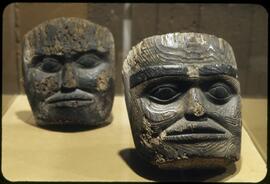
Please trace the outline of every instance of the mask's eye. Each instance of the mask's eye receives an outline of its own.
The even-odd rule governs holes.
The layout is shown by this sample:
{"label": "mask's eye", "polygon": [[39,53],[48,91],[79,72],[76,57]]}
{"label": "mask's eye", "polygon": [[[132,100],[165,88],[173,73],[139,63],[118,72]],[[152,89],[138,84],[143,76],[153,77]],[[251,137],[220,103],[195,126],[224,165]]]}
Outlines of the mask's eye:
{"label": "mask's eye", "polygon": [[230,87],[227,85],[223,83],[217,83],[213,85],[208,89],[207,94],[207,96],[211,98],[214,102],[219,103],[224,103],[228,102],[228,101],[232,95],[232,91]]}
{"label": "mask's eye", "polygon": [[155,87],[149,90],[148,90],[147,94],[148,98],[154,101],[154,102],[166,104],[167,103],[169,103],[173,101],[179,96],[181,95],[181,93],[179,89],[176,85],[170,84],[164,84]]}
{"label": "mask's eye", "polygon": [[39,67],[42,71],[49,73],[53,73],[58,72],[61,68],[62,65],[59,62],[59,61],[53,58],[51,58],[45,57],[47,58],[43,58],[42,62],[40,62]]}
{"label": "mask's eye", "polygon": [[95,67],[100,64],[102,59],[96,55],[94,54],[86,54],[82,56],[77,60],[77,64],[78,62],[82,68],[91,68]]}

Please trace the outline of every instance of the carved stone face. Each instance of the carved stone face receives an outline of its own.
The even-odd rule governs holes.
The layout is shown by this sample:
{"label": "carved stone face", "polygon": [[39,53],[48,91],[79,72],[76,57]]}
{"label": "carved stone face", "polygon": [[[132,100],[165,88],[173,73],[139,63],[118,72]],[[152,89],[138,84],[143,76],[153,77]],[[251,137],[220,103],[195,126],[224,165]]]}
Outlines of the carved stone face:
{"label": "carved stone face", "polygon": [[94,126],[106,123],[111,111],[114,94],[114,78],[113,74],[114,66],[114,44],[113,37],[107,28],[102,27],[86,20],[75,18],[59,18],[44,22],[27,33],[24,38],[23,53],[23,65],[24,85],[27,96],[37,123],[41,125],[62,124],[66,125],[77,124],[92,125]]}
{"label": "carved stone face", "polygon": [[134,140],[136,148],[142,157],[161,168],[170,168],[210,167],[223,166],[239,159],[240,153],[241,134],[240,85],[237,79],[237,68],[233,52],[231,46],[224,40],[211,35],[196,33],[174,33],[146,38],[132,49],[124,63],[122,72],[124,81],[126,102]]}

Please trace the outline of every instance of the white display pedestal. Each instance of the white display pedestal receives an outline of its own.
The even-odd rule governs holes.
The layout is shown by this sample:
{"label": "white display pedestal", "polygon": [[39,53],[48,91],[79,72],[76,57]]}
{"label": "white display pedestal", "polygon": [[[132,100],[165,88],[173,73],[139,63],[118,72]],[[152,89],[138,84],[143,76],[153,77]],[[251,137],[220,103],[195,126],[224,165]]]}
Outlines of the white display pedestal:
{"label": "white display pedestal", "polygon": [[257,182],[262,180],[265,176],[267,171],[266,164],[258,152],[243,126],[242,133],[242,138],[241,159],[235,165],[228,168],[226,172],[214,176],[206,173],[197,173],[195,172],[187,174],[168,173],[159,172],[154,170],[138,158],[134,149],[131,131],[123,96],[116,96],[112,112],[113,116],[113,121],[110,125],[96,129],[73,132],[62,132],[49,130],[40,128],[35,125],[31,110],[25,95],[19,95],[12,104],[2,118],[2,172],[5,178],[12,181],[147,181],[151,180],[153,181],[164,180],[173,178],[180,180],[200,179],[204,181],[247,182]]}

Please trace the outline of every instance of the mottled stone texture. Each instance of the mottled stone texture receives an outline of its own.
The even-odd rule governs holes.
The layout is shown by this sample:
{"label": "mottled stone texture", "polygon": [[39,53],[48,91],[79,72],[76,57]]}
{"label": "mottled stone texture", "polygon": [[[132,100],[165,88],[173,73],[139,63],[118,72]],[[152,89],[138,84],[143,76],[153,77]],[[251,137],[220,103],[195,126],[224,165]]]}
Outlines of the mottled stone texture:
{"label": "mottled stone texture", "polygon": [[85,125],[96,126],[106,124],[110,122],[110,114],[113,102],[114,92],[114,41],[111,32],[106,28],[83,19],[75,18],[64,18],[64,17],[47,21],[39,25],[27,33],[24,38],[23,49],[23,65],[24,87],[36,121],[40,125]]}
{"label": "mottled stone texture", "polygon": [[237,73],[237,67],[233,51],[230,45],[224,40],[211,35],[198,33],[172,33],[163,35],[153,36],[145,39],[136,45],[129,53],[124,63],[122,72],[124,82],[126,103],[127,107],[134,141],[137,151],[144,159],[157,166],[164,169],[214,167],[225,167],[229,164],[238,160],[240,156],[241,138],[241,107],[240,86]]}

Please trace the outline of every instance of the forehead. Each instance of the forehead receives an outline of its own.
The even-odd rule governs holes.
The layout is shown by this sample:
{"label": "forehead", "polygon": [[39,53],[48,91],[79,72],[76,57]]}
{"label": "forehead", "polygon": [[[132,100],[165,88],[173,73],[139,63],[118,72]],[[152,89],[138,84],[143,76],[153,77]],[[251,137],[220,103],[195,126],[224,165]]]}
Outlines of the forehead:
{"label": "forehead", "polygon": [[26,61],[31,60],[32,57],[36,55],[64,55],[69,53],[84,52],[91,50],[96,50],[102,52],[113,52],[114,47],[114,43],[112,35],[108,29],[93,23],[87,20],[76,18],[60,18],[47,21],[39,25],[27,33],[24,38],[24,49],[23,53]]}
{"label": "forehead", "polygon": [[216,75],[228,75],[232,77],[237,77],[237,67],[233,51],[230,45],[224,40],[211,35],[198,33],[169,33],[171,34],[160,35],[147,38],[135,46],[129,54],[123,65],[123,71],[124,79],[128,80],[131,88],[132,87],[146,80],[156,77],[175,75],[179,75],[187,77],[194,77]]}
{"label": "forehead", "polygon": [[223,64],[231,66],[236,69],[237,68],[235,60],[234,54],[230,45],[224,40],[216,37],[212,35],[197,33],[169,33],[171,34],[160,35],[147,38],[137,45],[132,49],[124,63],[124,68],[131,73],[135,73],[142,68],[150,66],[165,65],[178,65],[179,67],[194,66],[200,66],[209,64],[213,65],[218,64]]}

